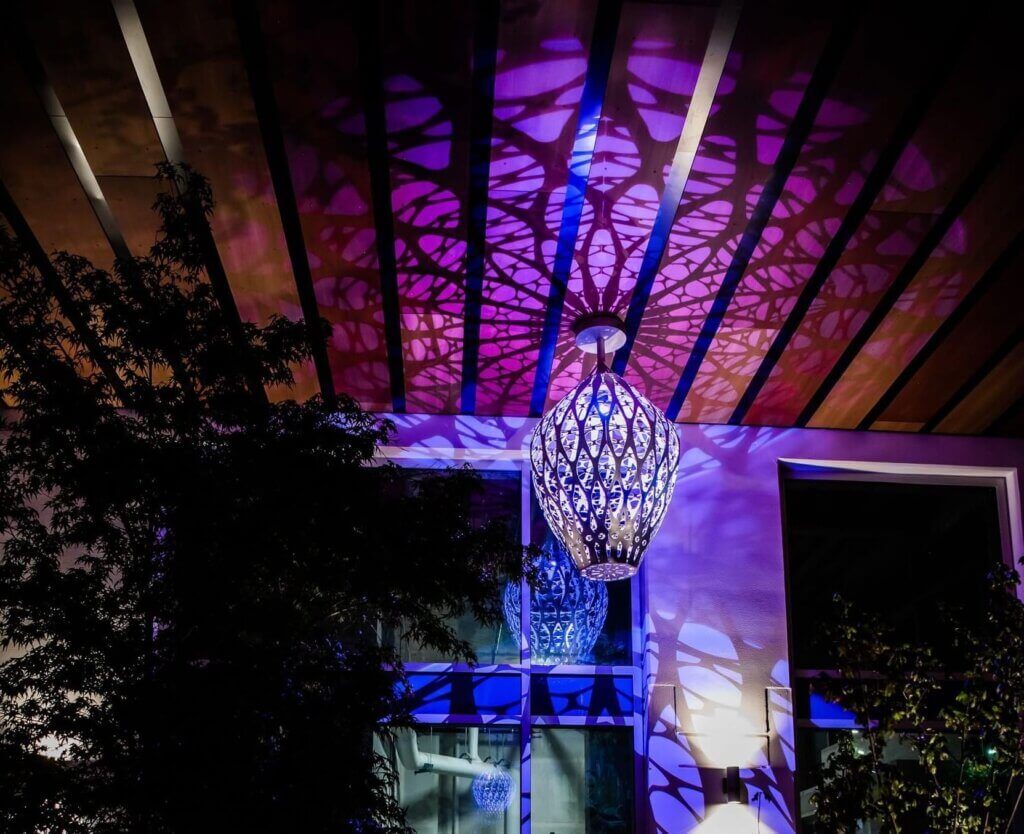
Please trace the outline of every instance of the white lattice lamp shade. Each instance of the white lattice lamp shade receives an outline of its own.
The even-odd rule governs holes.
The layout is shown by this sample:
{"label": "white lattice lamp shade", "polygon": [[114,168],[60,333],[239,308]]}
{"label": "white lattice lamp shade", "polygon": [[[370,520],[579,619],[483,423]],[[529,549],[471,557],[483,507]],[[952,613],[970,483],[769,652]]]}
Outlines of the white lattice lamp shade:
{"label": "white lattice lamp shade", "polygon": [[679,460],[679,442],[674,426],[663,413],[627,382],[604,366],[604,349],[614,349],[622,341],[594,332],[602,328],[613,337],[615,328],[606,324],[578,329],[576,342],[585,350],[589,344],[597,345],[598,365],[594,372],[561,400],[540,421],[533,436],[530,453],[535,492],[549,526],[586,578],[608,581],[634,576],[648,547],[660,527],[672,497]]}

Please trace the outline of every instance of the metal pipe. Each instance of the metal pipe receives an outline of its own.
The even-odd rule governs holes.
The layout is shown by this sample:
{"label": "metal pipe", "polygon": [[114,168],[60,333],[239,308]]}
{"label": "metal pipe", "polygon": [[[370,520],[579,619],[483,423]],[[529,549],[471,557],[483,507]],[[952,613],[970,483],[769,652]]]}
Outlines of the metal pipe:
{"label": "metal pipe", "polygon": [[405,767],[416,772],[427,772],[472,778],[480,774],[490,772],[494,766],[479,759],[469,760],[457,757],[423,752],[419,749],[416,731],[403,727],[395,732],[395,743],[399,758]]}

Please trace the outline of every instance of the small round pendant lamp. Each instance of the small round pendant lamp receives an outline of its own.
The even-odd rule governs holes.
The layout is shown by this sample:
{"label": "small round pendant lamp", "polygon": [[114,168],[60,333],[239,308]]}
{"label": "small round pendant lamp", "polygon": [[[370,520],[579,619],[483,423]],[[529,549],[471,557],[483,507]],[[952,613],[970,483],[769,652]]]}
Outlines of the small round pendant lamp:
{"label": "small round pendant lamp", "polygon": [[494,764],[485,771],[475,776],[471,784],[471,788],[475,803],[486,816],[497,816],[502,814],[512,805],[513,793],[515,783],[508,770],[500,765]]}
{"label": "small round pendant lamp", "polygon": [[680,452],[676,429],[662,412],[606,364],[606,356],[625,344],[625,332],[617,316],[597,313],[575,322],[576,346],[598,358],[594,371],[554,406],[539,422],[530,445],[531,465],[536,496],[550,528],[586,578],[607,581],[634,576],[647,549],[661,525],[673,493]]}

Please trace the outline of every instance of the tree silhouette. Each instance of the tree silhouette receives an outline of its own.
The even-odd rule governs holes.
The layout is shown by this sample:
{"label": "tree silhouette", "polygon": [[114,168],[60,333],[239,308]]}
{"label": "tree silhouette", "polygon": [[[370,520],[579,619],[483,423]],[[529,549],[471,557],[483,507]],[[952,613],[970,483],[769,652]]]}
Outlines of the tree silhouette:
{"label": "tree silhouette", "polygon": [[823,626],[823,641],[834,649],[835,676],[820,678],[815,684],[824,695],[851,713],[860,729],[840,736],[820,771],[820,780],[812,799],[817,809],[813,831],[831,834],[856,834],[869,819],[881,834],[899,834],[925,831],[937,834],[1004,834],[1018,830],[1024,786],[1024,605],[1017,596],[1018,574],[1006,567],[993,572],[981,613],[954,607],[936,610],[936,631],[951,635],[945,646],[905,643],[880,618],[837,597],[834,617]]}
{"label": "tree silhouette", "polygon": [[471,658],[471,650],[445,625],[445,617],[471,612],[484,621],[497,621],[501,585],[522,574],[522,552],[500,520],[477,525],[468,512],[480,480],[468,470],[449,470],[411,485],[393,465],[370,465],[392,426],[364,412],[350,399],[269,402],[264,388],[289,384],[294,366],[309,357],[308,327],[279,317],[262,327],[237,321],[205,276],[212,197],[204,179],[189,169],[161,167],[167,190],[156,203],[162,231],[148,256],[119,260],[109,273],[72,254],[41,258],[0,228],[0,372],[7,409],[0,435],[0,825],[4,832],[403,831],[403,816],[390,791],[389,765],[373,754],[372,734],[380,725],[409,721],[409,702],[396,652],[376,639],[380,628],[392,628],[453,657]]}

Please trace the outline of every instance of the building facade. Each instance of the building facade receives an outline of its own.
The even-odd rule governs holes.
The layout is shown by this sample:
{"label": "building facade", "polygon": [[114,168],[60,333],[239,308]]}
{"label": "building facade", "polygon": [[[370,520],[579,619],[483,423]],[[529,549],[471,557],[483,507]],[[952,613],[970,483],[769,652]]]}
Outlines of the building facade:
{"label": "building facade", "polygon": [[[529,632],[478,641],[479,667],[406,657],[419,705],[416,753],[506,765],[515,784],[497,786],[496,809],[472,800],[487,789],[487,768],[460,776],[416,766],[405,738],[405,757],[396,754],[411,820],[420,832],[480,831],[570,834],[574,832],[796,832],[809,807],[801,802],[797,734],[850,725],[800,689],[811,672],[792,668],[791,576],[787,571],[784,499],[788,482],[804,480],[978,488],[990,492],[999,555],[1009,564],[1024,554],[1018,472],[1024,461],[1024,443],[997,439],[727,426],[681,425],[682,458],[672,506],[638,576],[616,584],[608,609],[630,628],[610,663],[548,666],[532,661]],[[515,483],[520,502],[517,517],[524,543],[542,538],[531,499],[527,447],[534,420],[402,415],[384,457],[412,469],[467,464]],[[738,767],[748,796],[745,803],[727,804],[722,780],[729,767]],[[522,605],[529,610],[529,589],[524,587]]]}

